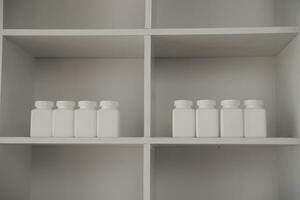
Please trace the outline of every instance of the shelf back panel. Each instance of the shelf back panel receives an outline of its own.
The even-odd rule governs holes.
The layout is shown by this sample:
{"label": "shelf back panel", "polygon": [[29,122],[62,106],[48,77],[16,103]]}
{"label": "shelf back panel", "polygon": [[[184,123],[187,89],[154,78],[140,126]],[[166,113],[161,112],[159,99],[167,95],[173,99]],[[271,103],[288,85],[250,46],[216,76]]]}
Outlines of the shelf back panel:
{"label": "shelf back panel", "polygon": [[4,28],[37,29],[78,29],[125,28],[144,28],[145,20],[144,7],[145,3],[141,0],[62,0],[4,0]]}

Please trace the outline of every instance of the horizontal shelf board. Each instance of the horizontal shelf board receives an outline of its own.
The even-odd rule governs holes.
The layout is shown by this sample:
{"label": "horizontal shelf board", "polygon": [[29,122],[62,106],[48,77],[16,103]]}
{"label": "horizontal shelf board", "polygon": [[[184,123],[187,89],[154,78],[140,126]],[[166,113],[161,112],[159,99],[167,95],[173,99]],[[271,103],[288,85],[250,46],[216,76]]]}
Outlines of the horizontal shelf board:
{"label": "horizontal shelf board", "polygon": [[151,35],[240,35],[245,34],[243,35],[256,34],[285,34],[283,33],[292,34],[298,34],[299,32],[299,27],[293,26],[286,26],[282,27],[278,26],[273,26],[275,27],[254,27],[232,28],[197,28],[169,29],[150,29]]}
{"label": "horizontal shelf board", "polygon": [[45,35],[38,36],[34,35],[21,35],[17,36],[6,36],[4,37],[13,42],[19,46],[34,57],[61,58],[74,58],[72,57],[81,58],[143,58],[144,46],[143,36],[127,35],[117,36],[119,35],[70,35],[49,35],[51,36]]}
{"label": "horizontal shelf board", "polygon": [[276,146],[285,145],[298,145],[300,144],[300,140],[297,138],[153,138],[151,142],[151,144],[162,145],[272,145]]}
{"label": "horizontal shelf board", "polygon": [[262,27],[228,28],[194,28],[172,29],[3,29],[3,35],[6,36],[126,36],[133,35],[131,36],[146,35],[194,35],[238,35],[245,34],[243,35],[256,34],[299,34],[299,27],[293,26],[286,26],[284,27]]}
{"label": "horizontal shelf board", "polygon": [[6,36],[133,36],[144,35],[147,33],[147,29],[4,29],[3,31],[3,35]]}
{"label": "horizontal shelf board", "polygon": [[20,137],[4,137],[0,138],[0,144],[54,144],[52,145],[61,144],[108,144],[115,145],[113,144],[120,145],[140,145],[144,144],[144,138],[140,137],[140,138],[136,137],[132,138],[102,138],[46,138]]}
{"label": "horizontal shelf board", "polygon": [[300,139],[296,138],[164,138],[160,137],[154,138],[133,137],[123,138],[42,138],[20,137],[0,137],[0,144],[54,144],[52,145],[59,144],[106,144],[129,145],[141,145],[145,144],[160,145],[268,145],[275,146],[296,145],[300,145]]}
{"label": "horizontal shelf board", "polygon": [[36,57],[106,57],[110,58],[117,57],[143,57],[143,47],[144,43],[143,36],[152,34],[153,38],[155,56],[163,58],[168,57],[204,57],[227,56],[273,56],[278,54],[299,32],[299,27],[255,27],[251,28],[208,28],[186,29],[120,29],[62,30],[36,29],[3,29],[3,35],[14,42]]}
{"label": "horizontal shelf board", "polygon": [[161,29],[153,30],[152,34],[153,35],[155,57],[163,58],[182,57],[216,57],[239,56],[274,56],[281,52],[287,45],[291,41],[298,35],[299,29],[295,27],[274,27],[266,28],[226,28],[218,29],[220,28],[200,29]]}

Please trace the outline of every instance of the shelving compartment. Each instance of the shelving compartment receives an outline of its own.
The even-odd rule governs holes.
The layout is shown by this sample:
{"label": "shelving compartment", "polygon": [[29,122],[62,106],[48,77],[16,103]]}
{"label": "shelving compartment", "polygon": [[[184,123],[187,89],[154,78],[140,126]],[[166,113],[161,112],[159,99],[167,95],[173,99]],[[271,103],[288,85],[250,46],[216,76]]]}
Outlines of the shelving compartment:
{"label": "shelving compartment", "polygon": [[143,36],[21,36],[5,36],[3,42],[2,84],[1,89],[1,136],[13,137],[17,136],[28,137],[30,134],[30,112],[33,107],[34,100],[72,100],[76,101],[83,100],[93,100],[98,102],[101,100],[115,100],[120,102],[121,124],[120,130],[122,137],[143,137],[143,81],[144,71],[143,66],[144,62],[143,57]]}
{"label": "shelving compartment", "polygon": [[[284,73],[290,74],[292,65],[291,63],[282,62],[283,52],[287,51],[286,47],[296,37],[297,32],[292,28],[290,33],[286,28],[273,29],[257,28],[253,29],[248,29],[248,33],[241,33],[244,29],[223,29],[214,33],[214,29],[206,29],[209,33],[198,33],[190,32],[185,34],[179,33],[175,34],[160,33],[153,36],[152,41],[154,48],[153,63],[153,80],[152,84],[153,90],[153,100],[152,112],[154,116],[152,123],[153,132],[152,137],[172,137],[172,110],[174,107],[174,101],[178,99],[186,99],[193,100],[194,104],[200,99],[213,99],[217,100],[218,104],[217,108],[220,108],[220,101],[224,99],[238,99],[242,101],[246,99],[262,99],[265,103],[265,107],[267,111],[267,121],[268,137],[297,137],[297,130],[290,131],[289,125],[293,127],[297,126],[289,120],[297,120],[297,112],[289,110],[289,115],[284,118],[280,117],[287,107],[282,106],[287,103],[285,98],[292,97],[290,89],[284,86],[290,82]],[[282,93],[286,94],[283,99]],[[284,66],[286,70],[281,70]],[[289,109],[292,109],[290,104]]]}
{"label": "shelving compartment", "polygon": [[[297,149],[289,147],[285,150],[277,147],[253,147],[225,146],[221,147],[213,146],[171,146],[160,146],[155,148],[152,172],[153,170],[153,193],[154,199],[161,200],[180,200],[188,197],[189,200],[203,199],[226,200],[249,200],[253,199],[262,200],[287,199],[297,199],[299,195],[298,191],[295,187],[299,180],[296,167],[300,165],[295,162]],[[294,163],[289,167],[287,167],[287,163]]]}
{"label": "shelving compartment", "polygon": [[136,0],[87,0],[83,1],[79,0],[31,0],[27,1],[19,0],[4,0],[4,28],[9,29],[99,29],[144,28],[145,14],[144,1]]}
{"label": "shelving compartment", "polygon": [[220,109],[220,101],[223,99],[263,99],[266,104],[269,136],[276,136],[276,65],[273,57],[258,57],[244,58],[231,57],[229,58],[158,58],[155,60],[154,77],[154,89],[155,93],[154,97],[155,129],[155,136],[160,137],[172,137],[172,110],[174,107],[174,101],[178,99],[186,99],[193,100],[194,104],[194,108],[196,108],[195,102],[199,99],[216,99]]}
{"label": "shelving compartment", "polygon": [[175,0],[154,0],[153,3],[152,22],[154,28],[196,28],[219,27],[262,27],[288,25],[291,26],[298,24],[295,16],[289,18],[285,16],[291,15],[287,12],[295,11],[299,5],[297,1],[289,0],[285,1],[271,0],[254,0],[250,1],[244,0],[189,0],[185,1]]}
{"label": "shelving compartment", "polygon": [[[92,200],[100,199],[113,200],[140,200],[143,196],[143,150],[142,146],[53,146],[22,146],[14,145],[12,146],[0,145],[0,153],[2,161],[0,176],[5,179],[1,180],[0,195],[1,199],[48,200],[52,199],[77,200],[87,199]],[[13,155],[13,157],[8,157],[8,155]]]}

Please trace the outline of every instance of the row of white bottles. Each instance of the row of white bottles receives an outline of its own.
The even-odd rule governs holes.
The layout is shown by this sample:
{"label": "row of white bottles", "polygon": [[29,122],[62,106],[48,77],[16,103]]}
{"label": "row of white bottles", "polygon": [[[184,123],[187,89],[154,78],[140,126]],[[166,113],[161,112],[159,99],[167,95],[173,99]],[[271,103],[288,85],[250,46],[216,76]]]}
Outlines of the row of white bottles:
{"label": "row of white bottles", "polygon": [[57,109],[53,109],[54,103],[50,101],[36,101],[35,105],[36,108],[31,111],[31,136],[34,137],[101,137],[120,137],[119,122],[119,117],[118,102],[112,101],[100,101],[100,110],[96,111],[97,103],[93,101],[81,101],[78,103],[79,109],[75,109],[75,102],[71,101],[57,101],[56,103]]}
{"label": "row of white bottles", "polygon": [[222,108],[220,114],[220,127],[219,124],[219,112],[215,107],[217,102],[213,100],[201,100],[197,101],[198,107],[196,111],[192,108],[194,102],[187,100],[179,100],[175,101],[175,108],[173,111],[173,137],[224,137],[267,137],[266,118],[266,112],[263,106],[263,101],[259,100],[244,100],[245,109],[240,109],[240,100],[224,100],[221,102]]}

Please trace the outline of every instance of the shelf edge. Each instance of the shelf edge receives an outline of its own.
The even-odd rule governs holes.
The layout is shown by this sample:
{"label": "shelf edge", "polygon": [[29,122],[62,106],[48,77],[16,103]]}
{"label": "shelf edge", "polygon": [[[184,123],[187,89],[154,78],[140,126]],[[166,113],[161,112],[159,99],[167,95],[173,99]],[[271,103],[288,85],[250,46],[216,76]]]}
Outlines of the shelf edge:
{"label": "shelf edge", "polygon": [[136,138],[138,137],[130,138],[93,138],[41,138],[19,137],[0,137],[0,144],[54,144],[52,145],[59,144],[71,145],[74,144],[94,144],[121,145],[145,145],[143,144],[152,145],[262,145],[279,146],[300,145],[300,138],[158,138],[150,138],[144,137]]}

